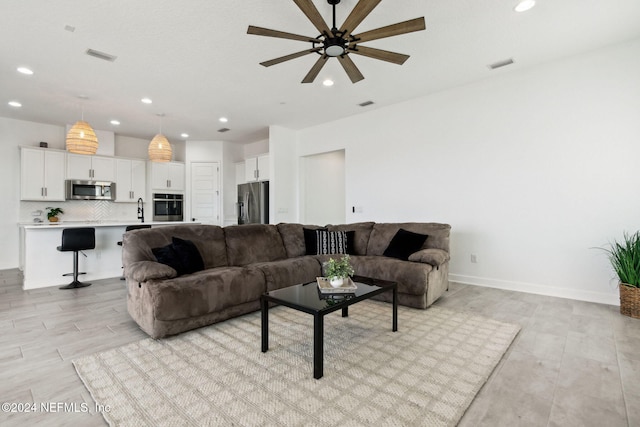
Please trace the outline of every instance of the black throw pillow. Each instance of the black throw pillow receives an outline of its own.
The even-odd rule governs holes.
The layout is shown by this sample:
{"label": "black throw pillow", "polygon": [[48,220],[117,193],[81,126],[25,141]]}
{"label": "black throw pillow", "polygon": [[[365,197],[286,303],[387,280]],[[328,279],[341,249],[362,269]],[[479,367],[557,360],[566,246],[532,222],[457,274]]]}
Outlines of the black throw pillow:
{"label": "black throw pillow", "polygon": [[306,255],[318,255],[317,248],[317,242],[316,231],[319,230],[324,231],[328,230],[325,228],[313,229],[303,228],[304,239],[305,243],[305,251]]}
{"label": "black throw pillow", "polygon": [[172,237],[173,246],[176,254],[182,265],[183,270],[183,274],[190,274],[199,271],[204,270],[204,262],[197,248],[193,242],[188,240],[184,240],[176,237]]}
{"label": "black throw pillow", "polygon": [[172,243],[162,247],[156,248],[152,248],[152,251],[158,262],[169,266],[176,270],[179,276],[181,273],[182,267],[181,263],[179,259],[176,255]]}
{"label": "black throw pillow", "polygon": [[204,269],[204,263],[200,254],[194,243],[188,240],[184,240],[176,237],[172,237],[172,243],[166,246],[158,248],[153,248],[152,251],[158,262],[168,265],[176,270],[178,276],[193,273]]}
{"label": "black throw pillow", "polygon": [[429,235],[418,234],[400,228],[392,239],[388,246],[383,253],[384,256],[396,258],[403,260],[407,260],[412,253],[419,251]]}

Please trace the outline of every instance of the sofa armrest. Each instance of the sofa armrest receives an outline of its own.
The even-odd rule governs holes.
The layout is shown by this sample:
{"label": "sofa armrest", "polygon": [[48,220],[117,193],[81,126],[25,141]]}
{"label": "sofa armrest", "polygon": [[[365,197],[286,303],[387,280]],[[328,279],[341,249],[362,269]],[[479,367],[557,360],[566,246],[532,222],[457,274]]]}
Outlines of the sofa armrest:
{"label": "sofa armrest", "polygon": [[436,249],[431,248],[427,249],[423,249],[410,255],[408,259],[409,261],[418,262],[429,264],[437,268],[444,263],[450,260],[450,256],[449,253],[441,249]]}
{"label": "sofa armrest", "polygon": [[175,269],[167,265],[153,261],[137,261],[125,267],[125,276],[137,282],[145,282],[150,280],[169,279],[177,277],[177,273]]}

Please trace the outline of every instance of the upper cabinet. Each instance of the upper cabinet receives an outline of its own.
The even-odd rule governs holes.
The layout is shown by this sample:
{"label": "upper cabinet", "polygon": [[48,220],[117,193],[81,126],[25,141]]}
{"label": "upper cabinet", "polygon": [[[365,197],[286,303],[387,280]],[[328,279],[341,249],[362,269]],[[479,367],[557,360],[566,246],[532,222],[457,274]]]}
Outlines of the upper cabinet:
{"label": "upper cabinet", "polygon": [[140,198],[145,197],[146,181],[146,162],[142,160],[116,159],[116,197],[115,202],[135,202]]}
{"label": "upper cabinet", "polygon": [[245,162],[243,161],[241,162],[237,162],[233,165],[235,165],[235,178],[236,176],[235,183],[237,184],[241,184],[246,183],[245,170]]}
{"label": "upper cabinet", "polygon": [[172,162],[149,162],[151,179],[151,186],[152,190],[184,191],[185,185],[185,167],[184,163]]}
{"label": "upper cabinet", "polygon": [[72,179],[102,181],[115,181],[115,159],[111,157],[106,157],[77,154],[67,154],[67,162],[66,179]]}
{"label": "upper cabinet", "polygon": [[61,151],[54,151],[38,149],[21,148],[21,200],[61,201],[65,201],[65,191],[64,187],[65,153]]}
{"label": "upper cabinet", "polygon": [[254,158],[250,158],[245,160],[245,182],[260,181],[265,181],[270,179],[269,160],[269,154],[265,154]]}

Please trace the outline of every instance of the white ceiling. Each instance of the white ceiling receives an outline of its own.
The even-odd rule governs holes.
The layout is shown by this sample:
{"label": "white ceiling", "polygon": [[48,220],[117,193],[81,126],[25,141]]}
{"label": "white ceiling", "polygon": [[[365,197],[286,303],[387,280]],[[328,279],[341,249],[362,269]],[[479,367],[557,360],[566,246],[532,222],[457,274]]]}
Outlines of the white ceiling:
{"label": "white ceiling", "polygon": [[[192,140],[216,140],[251,142],[267,138],[269,124],[300,129],[534,65],[640,37],[640,0],[538,0],[535,8],[522,14],[512,11],[518,0],[383,0],[354,32],[357,33],[421,16],[425,16],[427,30],[369,42],[363,45],[412,55],[403,66],[353,55],[353,59],[366,79],[353,85],[335,58],[330,60],[312,85],[299,83],[318,58],[313,54],[267,68],[258,63],[311,47],[305,42],[246,35],[248,24],[315,37],[318,32],[291,0],[91,0],[5,0],[0,3],[0,116],[59,125],[70,124],[83,117],[96,129],[111,130],[122,135],[151,139],[162,124],[162,131],[171,141],[182,140],[180,133],[187,132]],[[338,27],[358,0],[343,0],[337,7]],[[118,56],[113,64],[84,54],[88,48]],[[331,9],[326,0],[313,0],[325,20],[331,21]],[[512,57],[516,64],[492,71],[486,65]],[[27,77],[15,71],[20,65],[33,69],[35,74]],[[321,83],[326,77],[335,80],[335,86],[325,88]],[[370,99],[376,104],[365,108],[356,105]],[[7,103],[13,100],[23,103],[21,108],[10,107]],[[139,102],[144,96],[153,99],[151,106]],[[230,118],[228,123],[217,122],[220,115]],[[110,119],[119,119],[121,126],[109,125]],[[223,134],[217,131],[223,126],[232,130]],[[72,33],[65,26],[76,27]]]}

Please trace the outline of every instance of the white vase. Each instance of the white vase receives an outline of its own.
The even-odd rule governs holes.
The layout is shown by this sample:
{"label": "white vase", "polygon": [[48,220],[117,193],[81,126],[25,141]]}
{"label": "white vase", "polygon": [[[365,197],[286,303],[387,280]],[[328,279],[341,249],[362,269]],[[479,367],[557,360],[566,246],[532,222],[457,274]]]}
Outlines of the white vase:
{"label": "white vase", "polygon": [[329,282],[332,287],[336,288],[342,286],[344,282],[344,278],[342,277],[333,277],[335,278],[331,278]]}

